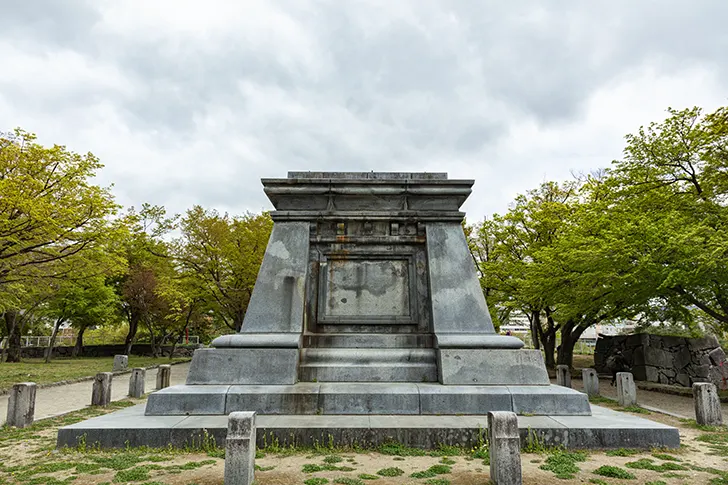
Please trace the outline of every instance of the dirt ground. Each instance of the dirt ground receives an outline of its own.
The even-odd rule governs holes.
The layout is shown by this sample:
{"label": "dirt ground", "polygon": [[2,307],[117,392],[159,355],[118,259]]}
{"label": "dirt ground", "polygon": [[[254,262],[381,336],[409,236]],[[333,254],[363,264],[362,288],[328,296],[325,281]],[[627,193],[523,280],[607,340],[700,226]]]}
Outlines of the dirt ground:
{"label": "dirt ground", "polygon": [[[210,485],[223,483],[224,460],[220,449],[191,452],[167,450],[120,450],[112,452],[84,449],[54,450],[55,436],[58,427],[86,418],[96,412],[88,410],[64,417],[39,422],[31,428],[23,430],[0,428],[0,484],[57,485],[72,483],[78,485],[130,483],[152,485]],[[451,484],[473,485],[489,483],[489,468],[482,458],[473,457],[470,450],[449,450],[424,456],[395,456],[374,451],[321,450],[266,450],[258,453],[256,481],[259,485],[295,484],[320,485],[328,484],[359,485],[374,482],[378,485],[400,484],[446,485]],[[682,447],[677,450],[649,450],[626,456],[609,456],[603,451],[588,451],[584,460],[575,463],[578,470],[571,479],[558,479],[554,472],[540,469],[557,450],[545,450],[540,453],[522,453],[523,483],[536,485],[593,483],[598,484],[728,484],[728,428],[708,432],[674,418],[654,413],[645,417],[680,428]],[[635,479],[620,479],[596,475],[594,471],[604,465],[616,466],[634,475]],[[651,460],[648,464],[658,466],[665,464],[686,470],[656,471],[630,468],[625,465],[644,458]],[[428,469],[437,464],[445,472],[432,477],[414,478],[410,474]],[[388,468],[398,468],[403,472],[397,476],[381,476],[376,473]],[[347,467],[340,470],[303,471],[316,466]],[[403,449],[403,455],[411,454],[412,450]]]}

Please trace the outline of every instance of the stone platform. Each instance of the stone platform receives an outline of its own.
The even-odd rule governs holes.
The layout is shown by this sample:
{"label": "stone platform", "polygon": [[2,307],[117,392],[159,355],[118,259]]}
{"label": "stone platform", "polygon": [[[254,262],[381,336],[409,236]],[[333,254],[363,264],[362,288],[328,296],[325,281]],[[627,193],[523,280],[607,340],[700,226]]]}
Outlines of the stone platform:
{"label": "stone platform", "polygon": [[[396,442],[415,447],[434,448],[440,445],[453,445],[471,447],[481,443],[486,435],[487,417],[482,415],[456,416],[413,415],[261,415],[256,417],[258,446],[263,447],[275,441],[282,446],[295,445],[300,446],[327,445],[368,447],[390,442]],[[113,448],[143,446],[157,447],[194,445],[212,437],[219,446],[223,446],[227,428],[227,415],[208,415],[146,416],[142,404],[61,428],[58,433],[58,447],[75,446],[81,441],[104,448]],[[642,418],[593,405],[591,416],[518,416],[522,446],[528,442],[529,437],[537,437],[543,445],[582,449],[679,447],[679,434],[678,429]]]}
{"label": "stone platform", "polygon": [[590,408],[586,395],[572,389],[556,385],[506,386],[446,386],[436,383],[352,383],[334,382],[318,383],[303,382],[293,385],[179,385],[150,394],[145,414],[158,416],[175,415],[225,415],[237,411],[255,411],[260,414],[293,415],[352,415],[481,415],[491,411],[512,411],[518,414],[589,416]]}

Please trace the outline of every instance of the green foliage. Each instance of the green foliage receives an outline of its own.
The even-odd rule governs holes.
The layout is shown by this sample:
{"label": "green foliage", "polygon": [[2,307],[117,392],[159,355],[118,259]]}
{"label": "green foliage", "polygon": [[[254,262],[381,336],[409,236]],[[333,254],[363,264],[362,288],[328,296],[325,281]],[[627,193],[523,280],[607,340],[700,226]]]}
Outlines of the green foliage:
{"label": "green foliage", "polygon": [[553,472],[559,479],[571,479],[581,470],[575,463],[585,461],[587,457],[586,453],[582,452],[568,452],[559,450],[549,455],[545,461],[545,463],[538,468]]}
{"label": "green foliage", "polygon": [[641,453],[641,450],[622,448],[618,448],[620,449],[609,450],[605,453],[607,457],[608,456],[628,457],[636,455]]}
{"label": "green foliage", "polygon": [[347,477],[339,477],[333,480],[335,484],[346,485],[364,485],[363,481],[358,479]]}
{"label": "green foliage", "polygon": [[452,465],[456,463],[456,461],[448,457],[443,457],[440,461],[440,463],[448,465]]}
{"label": "green foliage", "polygon": [[588,482],[595,485],[609,485],[608,483],[603,480],[594,478],[590,478]]}
{"label": "green foliage", "polygon": [[652,456],[658,459],[665,461],[671,461],[680,462],[683,460],[679,458],[669,454],[663,453],[652,453]]}
{"label": "green foliage", "polygon": [[338,463],[343,461],[343,458],[337,455],[331,455],[324,457],[323,461],[325,462],[323,463],[333,464]]}
{"label": "green foliage", "polygon": [[603,465],[594,471],[595,474],[607,477],[615,478],[620,479],[636,479],[636,476],[629,472],[619,467],[615,466],[607,465]]}
{"label": "green foliage", "polygon": [[342,471],[346,472],[355,470],[354,468],[346,466],[338,466],[330,464],[325,464],[321,465],[317,464],[304,464],[302,468],[303,473],[313,473],[323,471]]}
{"label": "green foliage", "polygon": [[656,465],[652,459],[646,458],[641,459],[633,462],[629,462],[625,464],[625,467],[635,469],[644,469],[658,472],[671,471],[681,471],[688,470],[688,468],[682,465],[672,462],[668,462],[658,465]]}
{"label": "green foliage", "polygon": [[380,477],[376,475],[368,474],[364,473],[358,475],[358,478],[364,480],[378,480]]}
{"label": "green foliage", "polygon": [[388,477],[393,477],[400,476],[404,474],[404,470],[401,469],[397,467],[391,467],[387,468],[381,469],[377,471],[377,475]]}
{"label": "green foliage", "polygon": [[425,485],[450,485],[451,482],[449,480],[442,478],[433,478],[435,479],[430,479],[425,481]]}
{"label": "green foliage", "polygon": [[400,443],[391,442],[389,443],[385,443],[379,446],[377,449],[378,452],[385,455],[404,456],[424,456],[428,454],[426,451],[418,448],[413,448],[405,446]]}
{"label": "green foliage", "polygon": [[314,477],[305,480],[303,485],[325,485],[329,483],[329,481],[327,478],[319,477]]}

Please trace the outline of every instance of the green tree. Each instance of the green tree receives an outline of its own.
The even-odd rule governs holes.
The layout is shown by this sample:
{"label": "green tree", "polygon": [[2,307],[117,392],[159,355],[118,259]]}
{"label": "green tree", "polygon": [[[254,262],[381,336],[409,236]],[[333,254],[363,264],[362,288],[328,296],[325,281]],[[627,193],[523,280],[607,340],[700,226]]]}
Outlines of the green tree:
{"label": "green tree", "polygon": [[36,143],[34,135],[18,129],[11,134],[0,135],[0,313],[3,313],[10,344],[7,361],[13,362],[20,360],[20,326],[16,324],[21,302],[17,295],[24,293],[23,288],[33,281],[65,278],[73,269],[71,265],[57,263],[79,256],[102,243],[108,234],[108,218],[118,210],[108,189],[90,183],[101,165],[93,154],[79,155],[58,145],[48,148]]}
{"label": "green tree", "polygon": [[219,319],[230,329],[234,331],[240,330],[272,228],[272,221],[267,213],[257,215],[250,214],[240,217],[219,214],[213,210],[206,210],[199,206],[195,206],[182,218],[180,228],[183,236],[175,241],[175,254],[184,272],[196,279],[199,291],[211,310],[215,318]]}

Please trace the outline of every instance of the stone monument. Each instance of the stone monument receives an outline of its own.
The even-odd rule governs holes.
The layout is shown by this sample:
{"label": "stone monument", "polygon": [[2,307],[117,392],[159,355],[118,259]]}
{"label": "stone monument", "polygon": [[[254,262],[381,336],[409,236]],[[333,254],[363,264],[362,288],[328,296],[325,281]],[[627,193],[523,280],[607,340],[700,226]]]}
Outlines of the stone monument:
{"label": "stone monument", "polygon": [[679,446],[677,429],[596,407],[592,411],[586,395],[566,387],[551,385],[540,350],[524,350],[522,340],[495,332],[462,227],[461,206],[471,192],[472,180],[450,180],[445,173],[404,173],[290,172],[285,179],[262,179],[265,192],[274,206],[272,231],[240,333],[215,338],[211,347],[195,350],[186,384],[164,388],[150,395],[144,408],[132,408],[60,429],[58,445],[75,445],[80,438],[103,447],[184,444],[209,433],[222,443],[227,429],[226,416],[234,412],[256,412],[259,445],[274,436],[281,443],[313,444],[333,439],[339,444],[371,444],[394,439],[413,446],[436,446],[444,443],[471,446],[482,438],[488,412],[503,411],[516,412],[523,437],[537,431],[545,444],[581,447],[629,447]]}
{"label": "stone monument", "polygon": [[520,338],[496,335],[463,230],[461,206],[471,192],[472,180],[450,180],[445,173],[347,173],[293,172],[285,179],[263,179],[264,190],[274,206],[272,233],[240,333],[216,338],[209,349],[196,350],[185,386],[173,387],[150,395],[146,415],[201,413],[227,414],[237,411],[255,411],[260,414],[377,414],[484,414],[490,411],[513,411],[523,414],[590,414],[586,395],[551,385],[539,350],[523,350]]}

